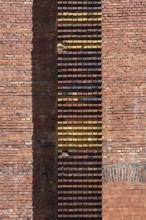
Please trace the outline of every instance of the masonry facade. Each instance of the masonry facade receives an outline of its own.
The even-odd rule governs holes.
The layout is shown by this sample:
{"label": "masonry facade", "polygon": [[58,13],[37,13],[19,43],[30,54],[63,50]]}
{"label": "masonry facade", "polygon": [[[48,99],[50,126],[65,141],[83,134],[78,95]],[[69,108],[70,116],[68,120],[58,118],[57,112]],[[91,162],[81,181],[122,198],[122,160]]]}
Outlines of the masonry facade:
{"label": "masonry facade", "polygon": [[[0,43],[1,47],[0,71],[1,85],[0,89],[1,105],[1,112],[0,116],[1,120],[0,157],[0,219],[48,219],[53,220],[57,218],[57,181],[56,162],[57,154],[56,150],[57,142],[56,120],[57,114],[57,64],[56,49],[57,41],[56,32],[57,2],[48,0],[43,1],[37,0],[6,1],[2,0],[1,4],[2,8],[1,37]],[[107,0],[102,1],[102,90],[103,146],[103,189],[102,193],[103,203],[103,220],[120,220],[124,219],[145,220],[146,216],[145,204],[146,202],[146,162],[145,133],[146,101],[145,97],[146,91],[146,87],[145,83],[146,79],[146,46],[145,42],[146,30],[145,22],[146,16],[146,1],[138,0],[111,1]]]}
{"label": "masonry facade", "polygon": [[102,63],[103,67],[103,147],[103,159],[104,163],[103,170],[103,219],[140,219],[144,220],[146,217],[145,207],[146,195],[145,179],[146,175],[145,166],[145,122],[146,113],[145,110],[145,83],[146,79],[145,75],[146,57],[145,53],[146,49],[145,41],[144,39],[146,34],[145,23],[145,15],[146,3],[143,1],[115,1],[103,1],[103,10],[102,37],[103,43],[102,47],[103,51]]}

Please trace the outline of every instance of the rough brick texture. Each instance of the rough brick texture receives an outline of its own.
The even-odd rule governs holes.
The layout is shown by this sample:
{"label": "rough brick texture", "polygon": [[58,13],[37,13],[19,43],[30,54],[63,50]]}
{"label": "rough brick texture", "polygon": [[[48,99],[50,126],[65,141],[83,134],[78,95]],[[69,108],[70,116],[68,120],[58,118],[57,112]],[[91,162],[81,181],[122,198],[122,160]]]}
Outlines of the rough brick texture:
{"label": "rough brick texture", "polygon": [[133,183],[127,182],[118,182],[116,183],[109,183],[104,186],[103,195],[104,200],[103,201],[103,220],[114,220],[112,219],[121,220],[145,220],[146,218],[146,202],[145,204],[146,198],[146,185],[142,184]]}
{"label": "rough brick texture", "polygon": [[1,131],[0,144],[0,219],[19,219],[20,217],[25,218],[32,216],[32,148],[31,148],[33,128],[32,119],[32,96],[31,92],[32,64],[31,58],[32,42],[32,1],[16,1],[18,0],[10,1],[1,0],[2,12],[0,48],[0,82],[1,80],[0,93],[1,106],[0,117],[1,121],[0,126]]}
{"label": "rough brick texture", "polygon": [[55,167],[56,129],[56,45],[56,1],[44,0],[46,1],[34,0],[12,0],[14,1],[1,0],[2,11],[1,34],[0,44],[1,48],[0,69],[1,69],[0,78],[1,83],[0,90],[1,107],[0,116],[1,121],[0,126],[1,131],[0,146],[0,219],[47,219],[54,220],[56,213],[56,171]]}
{"label": "rough brick texture", "polygon": [[146,101],[145,97],[146,91],[146,46],[145,42],[146,30],[145,22],[146,16],[146,2],[141,0],[125,0],[121,1],[117,0],[103,0],[103,12],[102,35],[103,44],[102,45],[103,55],[102,59],[103,71],[103,164],[104,162],[103,171],[103,220],[110,220],[131,219],[136,220],[140,219],[142,220],[146,219],[145,214],[146,214],[145,209],[146,198],[144,195],[145,185],[145,179],[146,149],[145,145],[146,141]]}

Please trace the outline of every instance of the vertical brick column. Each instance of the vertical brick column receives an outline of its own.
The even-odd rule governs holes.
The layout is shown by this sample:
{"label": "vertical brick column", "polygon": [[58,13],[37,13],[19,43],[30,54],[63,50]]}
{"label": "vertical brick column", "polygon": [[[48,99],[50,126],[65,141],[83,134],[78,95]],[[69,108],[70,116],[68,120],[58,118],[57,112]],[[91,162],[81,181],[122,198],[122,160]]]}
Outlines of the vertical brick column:
{"label": "vertical brick column", "polygon": [[2,0],[0,4],[2,5],[1,17],[2,19],[1,23],[0,56],[0,102],[1,100],[0,123],[1,134],[0,141],[0,219],[50,219],[54,220],[56,217],[56,169],[55,165],[56,131],[56,67],[56,1],[47,0],[43,1],[36,0],[6,1]]}
{"label": "vertical brick column", "polygon": [[63,220],[81,220],[100,219],[102,218],[101,185],[102,177],[101,179],[102,160],[101,156],[102,142],[102,119],[101,96],[101,1],[84,1],[80,0],[70,1],[71,0],[66,1],[58,0],[58,17],[57,21],[58,43],[58,106],[57,114],[58,132],[58,219]]}

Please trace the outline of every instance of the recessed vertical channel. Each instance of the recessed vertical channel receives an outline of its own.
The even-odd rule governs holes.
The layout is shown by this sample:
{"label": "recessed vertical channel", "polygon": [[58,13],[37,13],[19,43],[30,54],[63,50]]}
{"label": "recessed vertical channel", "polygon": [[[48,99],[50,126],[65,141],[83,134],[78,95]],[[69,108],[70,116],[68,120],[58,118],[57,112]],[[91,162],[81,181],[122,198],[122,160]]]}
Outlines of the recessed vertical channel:
{"label": "recessed vertical channel", "polygon": [[102,219],[102,204],[101,194],[102,178],[101,172],[102,168],[102,115],[101,92],[101,1],[97,0],[78,0],[70,1],[58,0],[58,16],[57,21],[58,43],[58,117],[57,121],[58,125],[58,220]]}

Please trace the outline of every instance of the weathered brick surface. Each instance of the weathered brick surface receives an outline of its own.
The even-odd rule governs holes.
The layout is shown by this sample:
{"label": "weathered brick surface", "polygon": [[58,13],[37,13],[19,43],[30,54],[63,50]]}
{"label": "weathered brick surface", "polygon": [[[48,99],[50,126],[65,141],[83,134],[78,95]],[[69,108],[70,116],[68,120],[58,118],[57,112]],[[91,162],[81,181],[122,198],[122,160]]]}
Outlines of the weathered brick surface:
{"label": "weathered brick surface", "polygon": [[122,1],[114,0],[103,0],[103,12],[102,35],[103,43],[102,47],[103,51],[103,58],[102,62],[103,68],[103,160],[104,164],[103,177],[104,182],[103,187],[103,219],[113,220],[128,219],[145,219],[145,207],[146,199],[142,192],[145,182],[145,177],[146,149],[145,145],[146,141],[146,101],[145,97],[146,91],[146,46],[145,42],[146,30],[145,22],[146,16],[146,2],[141,0],[126,0]]}
{"label": "weathered brick surface", "polygon": [[32,154],[31,141],[33,129],[32,120],[32,97],[31,92],[32,64],[31,60],[32,40],[32,1],[2,1],[1,2],[2,9],[1,14],[0,55],[0,99],[1,103],[0,118],[1,122],[0,123],[1,134],[0,141],[0,219],[26,219],[32,215]]}

